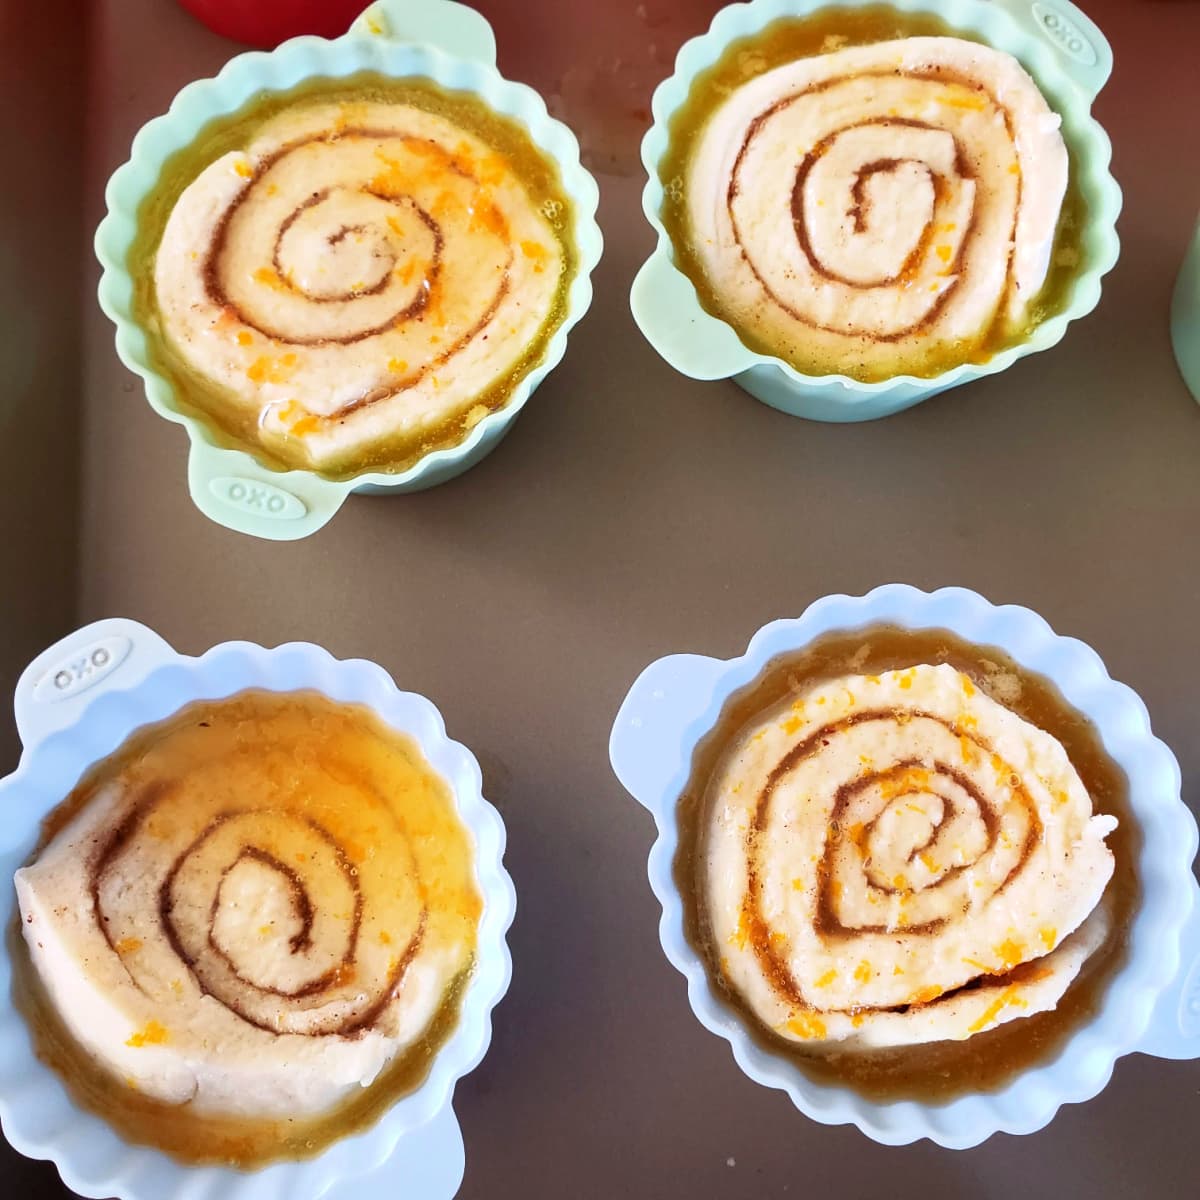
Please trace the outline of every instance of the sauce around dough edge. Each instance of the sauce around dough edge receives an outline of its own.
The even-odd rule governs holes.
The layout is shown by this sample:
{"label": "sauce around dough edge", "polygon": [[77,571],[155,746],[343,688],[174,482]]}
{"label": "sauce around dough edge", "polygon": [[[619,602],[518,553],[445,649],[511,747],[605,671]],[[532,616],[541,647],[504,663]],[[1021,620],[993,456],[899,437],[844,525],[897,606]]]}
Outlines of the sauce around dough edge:
{"label": "sauce around dough edge", "polygon": [[248,451],[270,468],[313,470],[301,454],[293,458],[259,440],[256,420],[231,403],[226,389],[192,367],[161,330],[154,280],[155,261],[165,227],[179,197],[202,171],[221,156],[249,145],[264,124],[287,110],[316,104],[369,102],[408,104],[456,123],[505,157],[535,206],[555,215],[549,220],[563,253],[563,270],[548,319],[520,359],[461,412],[423,432],[416,443],[410,437],[385,440],[334,468],[313,471],[328,479],[347,480],[369,471],[401,473],[434,451],[458,445],[480,419],[476,410],[499,411],[507,404],[522,379],[542,360],[551,338],[568,313],[570,288],[578,268],[573,211],[556,163],[534,143],[527,131],[516,120],[494,112],[472,93],[452,91],[423,78],[391,79],[369,71],[342,78],[314,78],[286,91],[260,92],[239,110],[210,120],[191,143],[169,156],[137,213],[138,229],[125,261],[133,281],[133,315],[146,334],[149,364],[172,384],[177,407],[202,421],[218,446]]}
{"label": "sauce around dough edge", "polygon": [[[659,215],[672,243],[675,263],[695,286],[702,308],[730,324],[751,351],[784,359],[801,372],[817,375],[837,372],[864,382],[878,382],[893,376],[862,368],[848,354],[833,362],[828,354],[788,355],[741,323],[724,305],[719,288],[712,283],[695,248],[687,212],[684,180],[703,128],[728,96],[744,83],[786,63],[848,47],[907,37],[936,36],[982,41],[976,34],[956,29],[933,14],[904,12],[883,4],[851,8],[831,6],[804,17],[784,17],[773,22],[757,33],[732,42],[713,65],[696,75],[685,101],[670,118],[668,145],[656,169],[665,191]],[[1040,323],[1066,309],[1073,298],[1074,285],[1086,265],[1085,233],[1089,209],[1078,184],[1077,154],[1066,129],[1062,130],[1070,161],[1068,185],[1061,209],[1048,272],[1025,327],[1008,334],[997,320],[978,346],[935,350],[905,369],[903,373],[930,379],[964,362],[984,364],[1002,350],[1023,343]]]}
{"label": "sauce around dough edge", "polygon": [[[372,1127],[398,1099],[416,1090],[427,1077],[435,1057],[458,1026],[463,997],[474,968],[474,945],[481,903],[474,872],[474,839],[458,816],[448,786],[426,761],[416,741],[384,724],[368,707],[331,700],[313,691],[274,693],[250,689],[222,700],[193,702],[165,720],[137,729],[117,750],[86,772],[69,796],[46,816],[32,862],[49,842],[75,818],[103,783],[163,749],[175,732],[190,733],[208,719],[207,735],[252,741],[276,712],[290,709],[290,718],[305,723],[312,755],[357,753],[356,763],[375,746],[373,769],[385,770],[388,761],[405,764],[406,771],[397,770],[395,785],[418,792],[417,830],[449,821],[461,835],[470,882],[460,897],[453,887],[456,854],[446,853],[446,895],[471,925],[472,952],[465,968],[450,983],[435,1014],[421,1035],[385,1066],[377,1078],[329,1111],[296,1118],[256,1118],[196,1112],[188,1105],[171,1105],[143,1095],[109,1073],[78,1043],[55,1008],[35,968],[22,932],[20,909],[6,933],[13,970],[12,1001],[29,1026],[38,1058],[55,1071],[78,1106],[101,1117],[129,1143],[152,1146],[188,1165],[216,1164],[251,1169],[273,1162],[311,1159],[337,1140]],[[222,707],[230,720],[223,729],[219,720]]]}
{"label": "sauce around dough edge", "polygon": [[[1141,838],[1129,804],[1127,777],[1104,749],[1094,724],[1068,704],[1052,681],[1023,668],[998,648],[973,645],[946,630],[916,631],[883,625],[826,634],[804,649],[774,659],[755,680],[728,699],[714,728],[696,745],[688,785],[678,801],[679,846],[672,869],[683,902],[685,937],[702,958],[723,1000],[761,1047],[792,1062],[815,1083],[849,1086],[871,1101],[944,1102],[969,1093],[997,1091],[1025,1070],[1045,1062],[1100,1009],[1106,989],[1126,959],[1128,931],[1140,897],[1135,866]],[[868,1051],[809,1050],[768,1030],[726,985],[704,913],[703,843],[709,804],[709,785],[740,732],[782,701],[828,679],[848,674],[876,674],[917,665],[947,663],[969,676],[977,687],[1029,722],[1055,737],[1063,746],[1092,799],[1094,812],[1116,815],[1120,826],[1105,839],[1115,858],[1115,870],[1101,902],[1110,905],[1112,926],[1107,940],[1091,955],[1054,1010],[1019,1018],[966,1039]]]}

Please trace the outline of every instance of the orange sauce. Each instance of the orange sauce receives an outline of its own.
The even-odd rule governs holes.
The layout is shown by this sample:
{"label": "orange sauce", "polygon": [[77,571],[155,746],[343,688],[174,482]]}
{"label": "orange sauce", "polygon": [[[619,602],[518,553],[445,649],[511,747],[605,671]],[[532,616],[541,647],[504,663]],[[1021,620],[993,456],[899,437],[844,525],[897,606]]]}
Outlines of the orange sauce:
{"label": "orange sauce", "polygon": [[[430,768],[416,743],[386,726],[366,707],[338,703],[314,692],[279,693],[248,691],[224,700],[193,703],[166,721],[138,730],[114,754],[93,768],[44,821],[41,841],[31,860],[111,781],[144,792],[157,788],[166,798],[145,816],[147,838],[165,839],[176,825],[191,833],[196,809],[211,795],[253,797],[237,810],[270,813],[277,831],[280,814],[294,814],[298,824],[317,821],[336,841],[358,884],[367,916],[394,908],[400,872],[425,862],[418,885],[425,907],[424,942],[465,944],[465,969],[451,982],[434,1017],[416,1041],[402,1048],[376,1079],[331,1111],[290,1118],[230,1116],[157,1101],[106,1070],[76,1041],[50,999],[33,964],[17,918],[7,933],[14,970],[12,1001],[30,1025],[38,1056],[59,1075],[78,1105],[101,1116],[127,1141],[154,1146],[186,1164],[217,1163],[248,1168],[283,1159],[302,1159],[317,1154],[335,1140],[372,1126],[397,1099],[415,1090],[426,1079],[435,1056],[456,1027],[471,965],[482,902],[474,879],[473,840],[457,816],[449,786]],[[171,1045],[173,1012],[166,1002],[161,1013],[132,1035],[130,1047]],[[333,972],[330,987],[354,982],[355,966],[352,960]],[[113,951],[135,956],[142,943],[119,942]],[[370,937],[376,945],[391,946],[393,937],[384,929]],[[357,1036],[352,1032],[319,1035],[336,1041]],[[380,870],[367,873],[363,864],[381,858]],[[307,896],[314,909],[322,907],[322,894]],[[281,842],[269,847],[290,863]],[[216,992],[204,1003],[225,1003]],[[284,840],[288,833],[263,833]]]}

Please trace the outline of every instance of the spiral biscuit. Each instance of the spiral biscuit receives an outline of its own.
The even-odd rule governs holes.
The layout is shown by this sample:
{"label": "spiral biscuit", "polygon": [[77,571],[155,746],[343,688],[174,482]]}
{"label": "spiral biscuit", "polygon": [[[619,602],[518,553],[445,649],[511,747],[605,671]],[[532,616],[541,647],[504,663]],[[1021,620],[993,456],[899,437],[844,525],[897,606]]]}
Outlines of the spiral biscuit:
{"label": "spiral biscuit", "polygon": [[[237,698],[206,707],[143,755],[99,783],[74,821],[16,878],[26,932],[43,980],[76,1037],[104,1063],[147,1095],[206,1111],[263,1115],[321,1111],[349,1091],[370,1082],[390,1059],[421,1036],[471,958],[479,902],[471,874],[468,837],[457,824],[444,785],[424,767],[415,747],[368,737],[330,703],[269,701],[266,713]],[[340,731],[341,746],[311,747],[311,720],[324,720]]]}
{"label": "spiral biscuit", "polygon": [[155,262],[155,286],[162,331],[189,367],[216,387],[242,423],[282,458],[319,469],[343,467],[386,446],[397,454],[454,420],[470,424],[487,412],[480,400],[521,367],[553,319],[565,262],[560,235],[526,190],[506,157],[446,118],[404,103],[357,102],[304,105],[268,121],[245,152],[230,152],[209,165],[183,192],[168,219]]}
{"label": "spiral biscuit", "polygon": [[683,184],[694,249],[722,308],[739,330],[811,373],[845,372],[868,380],[909,372],[923,375],[978,355],[999,338],[1016,336],[1027,327],[1046,276],[1068,177],[1068,157],[1056,116],[1021,65],[1007,53],[955,38],[912,38],[851,48],[777,67],[737,88],[705,127]]}
{"label": "spiral biscuit", "polygon": [[814,1045],[883,1046],[963,1038],[1006,1021],[1052,1007],[1106,933],[1106,912],[1098,905],[1115,863],[1104,841],[1116,819],[1093,814],[1090,798],[1060,744],[977,689],[968,677],[945,665],[842,678],[822,685],[742,731],[712,784],[702,870],[705,911],[724,980],[766,1024],[784,1037]]}

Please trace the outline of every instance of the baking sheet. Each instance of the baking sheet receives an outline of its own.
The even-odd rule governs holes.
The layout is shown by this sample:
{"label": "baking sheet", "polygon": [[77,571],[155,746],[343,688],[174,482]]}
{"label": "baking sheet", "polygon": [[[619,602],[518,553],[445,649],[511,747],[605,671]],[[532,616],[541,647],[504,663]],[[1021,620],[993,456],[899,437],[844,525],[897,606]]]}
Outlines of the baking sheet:
{"label": "baking sheet", "polygon": [[[95,268],[85,244],[102,213],[103,180],[125,157],[133,132],[190,79],[212,73],[237,49],[203,30],[168,0],[100,0],[48,10],[9,2],[2,9],[4,147],[28,148],[2,187],[5,222],[3,467],[3,683],[39,648],[78,622],[120,613],[146,622],[188,653],[230,638],[319,641],[339,656],[369,656],[442,707],[450,731],[481,757],[487,793],[504,814],[520,909],[510,938],[516,970],[488,1058],[455,1093],[469,1155],[462,1198],[792,1196],[1174,1197],[1194,1194],[1200,1071],[1195,1063],[1123,1058],[1104,1094],[1020,1141],[1000,1134],[972,1152],[877,1147],[852,1128],[823,1128],[741,1075],[724,1043],[699,1027],[657,942],[658,911],[643,873],[652,824],[610,775],[605,743],[625,688],[648,660],[675,649],[733,656],[759,625],[833,591],[862,592],[883,581],[972,586],[994,600],[1024,603],[1100,651],[1113,675],[1138,689],[1183,768],[1185,800],[1200,805],[1197,671],[1200,666],[1200,414],[1175,371],[1167,336],[1168,295],[1200,205],[1199,107],[1200,5],[1193,0],[1083,0],[1114,45],[1117,67],[1095,110],[1115,141],[1114,172],[1126,192],[1121,258],[1097,310],[1055,350],[881,423],[839,427],[798,422],[759,405],[730,383],[702,384],[676,377],[640,338],[627,311],[628,284],[653,240],[641,216],[634,153],[651,82],[665,73],[679,40],[707,26],[715,1],[482,2],[497,26],[502,70],[537,85],[582,132],[600,176],[605,250],[592,311],[502,447],[462,479],[410,498],[353,498],[325,531],[302,543],[269,545],[206,522],[186,496],[184,433],[153,415],[113,352],[111,327],[94,306]],[[1,1147],[0,1196],[44,1200],[68,1195],[52,1169]],[[8,726],[1,750],[12,763],[16,742]]]}

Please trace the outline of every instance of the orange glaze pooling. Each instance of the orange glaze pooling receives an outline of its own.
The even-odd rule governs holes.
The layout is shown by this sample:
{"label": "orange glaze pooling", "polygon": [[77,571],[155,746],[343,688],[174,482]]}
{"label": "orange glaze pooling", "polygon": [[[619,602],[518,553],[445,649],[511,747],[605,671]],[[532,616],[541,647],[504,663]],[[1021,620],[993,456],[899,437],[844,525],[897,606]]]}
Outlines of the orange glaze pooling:
{"label": "orange glaze pooling", "polygon": [[[417,882],[425,913],[419,925],[425,943],[466,946],[465,969],[451,983],[425,1032],[398,1053],[376,1080],[330,1112],[291,1119],[230,1117],[162,1103],[107,1073],[78,1045],[56,1012],[30,959],[18,918],[8,932],[14,972],[12,999],[30,1025],[39,1057],[58,1073],[79,1105],[102,1116],[128,1141],[154,1146],[185,1163],[222,1163],[248,1169],[274,1160],[308,1158],[343,1136],[368,1128],[398,1099],[423,1083],[435,1055],[456,1027],[483,905],[474,876],[473,841],[457,815],[450,790],[411,739],[390,729],[365,707],[335,702],[314,692],[279,693],[248,691],[223,700],[191,704],[168,720],[139,730],[113,755],[93,768],[45,821],[37,855],[86,805],[99,788],[119,777],[131,796],[154,797],[135,809],[146,839],[164,840],[180,827],[190,829],[197,807],[191,789],[242,798],[240,812],[267,814],[269,821],[256,836],[272,851],[281,815],[319,824],[340,848],[360,891],[364,924],[404,917],[400,883],[425,864]],[[371,933],[371,944],[392,948],[387,977],[397,981],[372,1009],[381,1010],[402,985],[408,936],[398,923]],[[358,984],[368,993],[372,983],[356,964],[373,953],[363,937],[320,983],[325,990]],[[181,995],[184,977],[200,988],[206,1003],[240,1013],[240,998],[208,985],[203,966],[179,960],[179,980],[165,982]],[[175,1037],[168,1004],[137,1030],[126,1043],[132,1048],[169,1046]],[[112,947],[132,967],[142,943],[130,937]],[[328,894],[305,888],[304,903],[315,911],[331,902]],[[355,1028],[303,1035],[353,1040]],[[264,939],[278,936],[268,924],[257,931]],[[287,855],[303,868],[307,855]]]}

